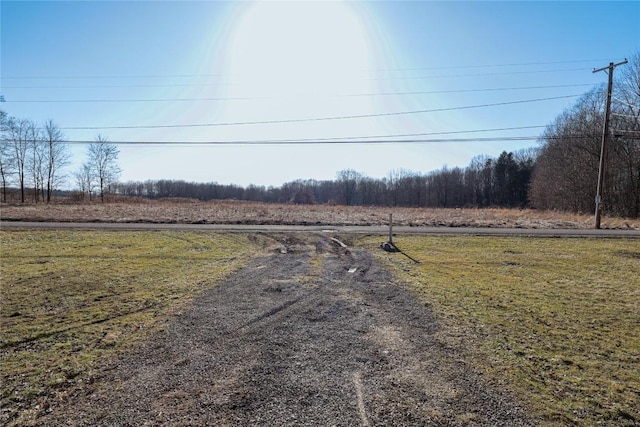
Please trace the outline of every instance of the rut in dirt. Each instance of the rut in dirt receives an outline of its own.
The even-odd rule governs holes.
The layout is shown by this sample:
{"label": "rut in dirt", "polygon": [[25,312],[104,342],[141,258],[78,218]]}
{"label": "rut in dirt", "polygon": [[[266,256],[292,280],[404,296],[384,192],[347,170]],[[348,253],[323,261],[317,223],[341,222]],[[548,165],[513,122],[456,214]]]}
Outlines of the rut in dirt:
{"label": "rut in dirt", "polygon": [[463,362],[453,349],[441,347],[434,338],[438,327],[432,313],[403,287],[365,251],[341,248],[321,235],[285,238],[279,251],[254,260],[227,280],[199,297],[189,309],[172,320],[165,329],[134,350],[124,355],[92,386],[92,390],[39,421],[41,425],[166,426],[208,425],[223,426],[418,426],[523,426],[534,424],[509,396],[489,386]]}

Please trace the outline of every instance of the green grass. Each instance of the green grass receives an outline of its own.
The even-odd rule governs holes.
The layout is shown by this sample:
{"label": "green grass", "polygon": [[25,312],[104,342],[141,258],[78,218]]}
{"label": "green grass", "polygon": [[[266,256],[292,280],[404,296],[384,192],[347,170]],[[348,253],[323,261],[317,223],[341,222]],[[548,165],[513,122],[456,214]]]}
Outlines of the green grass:
{"label": "green grass", "polygon": [[[470,362],[495,382],[513,391],[545,425],[640,425],[640,240],[470,237],[416,237],[399,237],[397,243],[406,253],[420,261],[417,265],[400,254],[376,253],[434,309],[444,327],[438,338],[446,345],[464,349]],[[379,239],[370,238],[361,243],[368,245],[377,244]]]}
{"label": "green grass", "polygon": [[55,396],[74,384],[90,378],[100,359],[123,349],[144,337],[170,315],[180,310],[198,293],[212,286],[224,276],[240,266],[251,253],[252,245],[246,237],[241,235],[186,232],[43,231],[4,231],[0,232],[0,408],[0,425],[12,418],[16,423],[33,413],[37,403]]}

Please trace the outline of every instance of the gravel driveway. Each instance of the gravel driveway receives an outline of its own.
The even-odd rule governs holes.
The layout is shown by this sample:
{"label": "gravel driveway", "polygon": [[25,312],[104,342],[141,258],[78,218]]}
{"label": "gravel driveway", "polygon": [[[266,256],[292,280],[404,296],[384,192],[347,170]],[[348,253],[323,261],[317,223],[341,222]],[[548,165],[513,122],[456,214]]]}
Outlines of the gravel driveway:
{"label": "gravel driveway", "polygon": [[365,251],[343,248],[323,235],[277,236],[282,245],[270,254],[254,259],[223,283],[201,295],[187,310],[177,316],[149,340],[111,363],[90,386],[61,408],[38,420],[39,425],[166,426],[427,426],[510,426],[535,425],[506,394],[492,388],[460,360],[461,355],[438,344],[433,337],[438,327],[430,310],[409,293]]}

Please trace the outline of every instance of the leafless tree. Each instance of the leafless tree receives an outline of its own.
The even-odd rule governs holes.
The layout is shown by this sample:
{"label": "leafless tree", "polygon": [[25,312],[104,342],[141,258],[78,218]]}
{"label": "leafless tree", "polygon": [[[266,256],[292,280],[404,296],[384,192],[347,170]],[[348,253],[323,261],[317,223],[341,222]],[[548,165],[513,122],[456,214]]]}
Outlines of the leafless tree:
{"label": "leafless tree", "polygon": [[387,189],[391,206],[398,206],[406,203],[406,192],[410,190],[407,185],[408,178],[416,175],[415,173],[406,169],[395,169],[390,171],[389,171],[386,177]]}
{"label": "leafless tree", "polygon": [[342,170],[337,173],[338,189],[341,198],[345,205],[357,205],[358,189],[360,182],[363,178],[363,174],[351,169],[345,169],[347,170]]}
{"label": "leafless tree", "polygon": [[61,172],[63,168],[69,164],[70,159],[70,155],[68,147],[63,141],[64,137],[57,125],[51,119],[44,124],[42,137],[44,145],[45,156],[45,172],[44,176],[46,188],[46,202],[50,203],[53,190],[63,177]]}
{"label": "leafless tree", "polygon": [[28,136],[29,153],[27,159],[27,166],[34,191],[34,202],[37,204],[43,191],[46,150],[46,146],[41,136],[41,130],[34,125]]}
{"label": "leafless tree", "polygon": [[7,185],[10,178],[15,173],[15,164],[11,149],[9,132],[12,120],[5,111],[0,110],[0,177],[2,188],[2,198],[3,202],[7,203]]}
{"label": "leafless tree", "polygon": [[101,201],[104,202],[104,193],[109,184],[116,181],[119,177],[121,170],[118,165],[117,161],[119,154],[119,150],[117,146],[108,142],[108,140],[100,135],[97,135],[96,142],[89,144],[88,155],[88,164],[96,180],[100,193]]}
{"label": "leafless tree", "polygon": [[32,143],[36,138],[37,128],[33,122],[27,119],[21,119],[19,120],[9,120],[8,125],[9,149],[14,162],[20,188],[21,202],[25,203],[25,190],[30,150]]}
{"label": "leafless tree", "polygon": [[535,168],[530,193],[530,198],[534,207],[544,209],[555,209],[579,212],[591,212],[594,204],[594,191],[597,180],[605,91],[601,86],[588,92],[571,108],[559,115],[553,123],[546,128],[541,139],[542,147]]}
{"label": "leafless tree", "polygon": [[93,174],[91,165],[87,163],[84,163],[79,170],[74,173],[74,176],[78,189],[82,194],[84,199],[84,195],[88,195],[90,201],[91,201],[93,192],[95,188],[95,183],[96,181]]}
{"label": "leafless tree", "polygon": [[640,216],[640,51],[631,56],[628,64],[616,70],[618,78],[614,90],[611,126],[612,130],[611,147],[611,160],[616,166],[614,170],[610,170],[611,181],[618,184],[611,195],[613,208],[618,207],[621,211],[614,213],[635,217]]}
{"label": "leafless tree", "polygon": [[[588,92],[571,108],[562,113],[544,132],[539,156],[536,163],[530,190],[530,199],[534,207],[546,209],[559,209],[580,212],[593,212],[602,137],[606,91],[603,84]],[[640,216],[640,54],[636,53],[630,60],[628,64],[616,70],[614,85],[608,152],[605,161],[604,191],[605,209],[609,214],[634,217]]]}

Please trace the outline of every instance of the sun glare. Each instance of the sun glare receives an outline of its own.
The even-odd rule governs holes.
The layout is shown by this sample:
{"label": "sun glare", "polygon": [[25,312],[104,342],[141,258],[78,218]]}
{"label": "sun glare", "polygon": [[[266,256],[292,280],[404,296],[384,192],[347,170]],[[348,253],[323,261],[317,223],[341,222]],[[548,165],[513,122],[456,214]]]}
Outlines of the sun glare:
{"label": "sun glare", "polygon": [[230,70],[233,81],[249,90],[287,95],[316,94],[332,94],[361,89],[366,85],[366,71],[371,68],[369,47],[366,32],[359,18],[349,5],[339,2],[256,2],[248,7],[238,22],[232,37]]}
{"label": "sun glare", "polygon": [[[226,102],[221,120],[233,122],[298,119],[342,116],[373,113],[376,108],[372,97],[349,97],[343,95],[373,92],[374,81],[368,78],[374,61],[371,37],[365,22],[355,5],[341,2],[270,2],[262,1],[249,4],[238,14],[230,33],[225,59],[226,63],[227,96],[234,98],[251,98],[250,102]],[[337,137],[365,134],[370,131],[371,120],[331,120],[249,126],[235,126],[218,131],[230,139],[292,139]]]}

